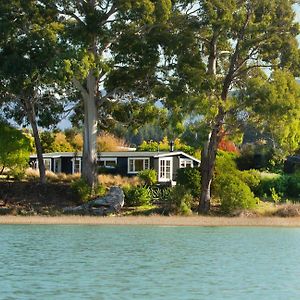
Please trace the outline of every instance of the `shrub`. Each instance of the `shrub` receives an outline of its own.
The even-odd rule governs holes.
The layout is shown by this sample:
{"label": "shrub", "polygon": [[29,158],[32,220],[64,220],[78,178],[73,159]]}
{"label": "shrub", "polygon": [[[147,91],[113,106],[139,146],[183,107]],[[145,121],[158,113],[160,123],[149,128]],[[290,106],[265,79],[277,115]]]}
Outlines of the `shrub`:
{"label": "shrub", "polygon": [[152,202],[155,203],[166,203],[172,190],[172,187],[160,186],[153,186],[149,188],[149,189],[151,193]]}
{"label": "shrub", "polygon": [[257,200],[247,184],[238,177],[234,175],[228,174],[223,174],[218,177],[215,182],[215,191],[220,199],[221,203],[221,211],[225,213],[229,213],[236,209],[249,209],[255,207]]}
{"label": "shrub", "polygon": [[147,169],[149,170],[144,170],[138,173],[138,177],[148,186],[151,186],[157,183],[157,173],[156,171],[152,169]]}
{"label": "shrub", "polygon": [[261,180],[259,185],[257,186],[256,191],[257,195],[261,196],[272,197],[273,199],[273,195],[276,194],[281,197],[285,197],[300,198],[300,172],[292,175],[284,175],[276,174],[272,176],[266,176],[265,173],[261,175]]}
{"label": "shrub", "polygon": [[272,148],[269,147],[265,145],[259,145],[248,144],[244,145],[239,155],[236,160],[238,167],[241,170],[258,169],[268,169],[272,167],[273,167],[271,163],[273,152]]}
{"label": "shrub", "polygon": [[239,171],[238,170],[238,175],[241,180],[249,186],[252,191],[256,189],[259,186],[261,178],[260,180],[260,174],[258,171],[251,169],[253,170]]}
{"label": "shrub", "polygon": [[89,201],[91,197],[96,196],[101,196],[105,194],[106,190],[101,184],[99,184],[94,192],[95,193],[93,193],[91,188],[84,179],[80,178],[81,179],[76,180],[71,183],[71,187],[72,189],[78,196],[81,201],[85,202]]}
{"label": "shrub", "polygon": [[24,176],[25,170],[28,165],[29,158],[30,152],[32,149],[32,140],[21,131],[9,125],[0,119],[0,176],[5,169],[8,175],[12,175],[16,178],[21,178]]}
{"label": "shrub", "polygon": [[219,150],[217,154],[216,161],[216,165],[215,172],[216,176],[217,176],[224,173],[225,170],[226,172],[227,173],[235,173],[239,171],[237,168],[235,160],[236,160],[237,156],[236,154],[223,151]]}
{"label": "shrub", "polygon": [[270,197],[272,196],[272,192],[282,196],[286,195],[287,191],[288,183],[288,176],[283,175],[279,175],[277,176],[270,177],[266,176],[261,176],[260,183],[257,187],[256,190],[256,194],[259,196],[265,196]]}
{"label": "shrub", "polygon": [[287,196],[290,197],[300,197],[300,172],[298,172],[296,173],[288,176],[287,187]]}
{"label": "shrub", "polygon": [[91,196],[91,190],[89,186],[86,182],[86,181],[80,178],[81,179],[75,180],[77,181],[72,182],[71,187],[73,191],[77,194],[81,201],[86,202]]}
{"label": "shrub", "polygon": [[[233,153],[223,152],[225,151],[219,151],[217,156],[215,172],[215,181],[218,182],[218,177],[223,176],[230,175],[234,176],[249,187],[253,193],[258,189],[260,182],[261,177],[259,172],[255,170],[250,170],[242,171],[238,170],[236,162],[237,155]],[[213,193],[215,193],[216,185],[218,184],[213,183]]]}
{"label": "shrub", "polygon": [[200,170],[196,168],[181,168],[183,169],[178,169],[177,174],[176,181],[177,179],[177,184],[186,190],[189,190],[193,197],[199,197],[200,193],[201,185],[201,177]]}
{"label": "shrub", "polygon": [[124,186],[123,189],[125,196],[125,204],[128,206],[138,206],[149,205],[151,201],[151,194],[150,190],[146,187],[140,187],[142,186],[134,187]]}
{"label": "shrub", "polygon": [[166,203],[166,208],[169,213],[184,215],[188,215],[192,213],[191,208],[193,197],[183,186],[177,185],[173,188],[172,188],[168,196]]}

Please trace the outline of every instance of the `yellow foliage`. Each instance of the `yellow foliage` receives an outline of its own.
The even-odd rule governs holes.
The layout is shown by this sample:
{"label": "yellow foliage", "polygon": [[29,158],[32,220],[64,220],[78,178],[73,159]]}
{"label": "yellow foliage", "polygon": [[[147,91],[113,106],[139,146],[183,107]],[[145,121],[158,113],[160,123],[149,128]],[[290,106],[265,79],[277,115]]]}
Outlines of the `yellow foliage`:
{"label": "yellow foliage", "polygon": [[127,145],[124,139],[118,138],[110,133],[104,132],[99,136],[97,138],[97,151],[101,152],[118,151],[125,151],[127,150],[123,150],[122,147],[126,147]]}
{"label": "yellow foliage", "polygon": [[55,152],[71,152],[73,151],[73,147],[72,146],[66,139],[66,137],[64,133],[60,132],[57,132],[55,136],[54,144],[53,148],[55,149]]}
{"label": "yellow foliage", "polygon": [[83,138],[81,134],[76,134],[72,142],[72,144],[76,151],[82,151],[83,147]]}

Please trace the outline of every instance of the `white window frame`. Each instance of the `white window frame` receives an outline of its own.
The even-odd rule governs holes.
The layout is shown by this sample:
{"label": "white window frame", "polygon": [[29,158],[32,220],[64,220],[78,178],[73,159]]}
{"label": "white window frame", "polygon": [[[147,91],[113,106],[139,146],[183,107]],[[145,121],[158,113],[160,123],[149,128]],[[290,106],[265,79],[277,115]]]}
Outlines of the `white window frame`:
{"label": "white window frame", "polygon": [[[48,171],[52,171],[52,162],[51,158],[44,158],[43,160],[44,162],[45,170]],[[46,161],[50,162],[49,163],[49,169],[46,168]]]}
{"label": "white window frame", "polygon": [[[189,163],[191,163],[191,168],[194,168],[194,165],[193,160],[185,158],[180,158],[179,161],[179,167],[182,168],[186,168],[187,161]],[[183,164],[184,166],[181,165]]]}
{"label": "white window frame", "polygon": [[[115,169],[117,165],[117,158],[100,158],[100,162],[104,162],[104,165],[100,167],[103,167],[109,169]],[[107,166],[106,163],[108,161],[114,161],[116,166]]]}
{"label": "white window frame", "polygon": [[[129,159],[128,157],[128,171],[127,169],[128,174],[136,174],[141,171],[142,171],[142,170],[136,171],[135,168],[135,162],[133,165],[133,169],[135,170],[130,170],[130,161],[136,162],[134,161],[139,160],[143,160],[143,170],[149,169],[150,169],[150,158],[140,157],[133,157],[135,158],[130,157]],[[147,160],[147,165],[148,165],[146,169],[146,162]]]}
{"label": "white window frame", "polygon": [[78,173],[81,173],[81,158],[80,158],[76,157],[78,158],[73,158],[72,161],[72,174],[75,174],[74,170],[75,171],[75,161],[79,161],[80,162],[79,165],[79,172],[75,172]]}
{"label": "white window frame", "polygon": [[[50,158],[43,158],[44,165],[45,167],[45,171],[52,171],[52,159]],[[34,165],[34,169],[38,169],[39,167],[38,159],[37,158]],[[46,161],[50,161],[49,168],[50,169],[46,169],[46,165],[45,163]]]}
{"label": "white window frame", "polygon": [[[164,158],[159,158],[158,163],[158,181],[161,182],[169,182],[173,180],[173,157],[162,157]],[[161,166],[161,162],[164,161],[164,162],[169,161],[170,163],[170,178],[167,178],[166,173],[164,177],[163,175],[162,177]],[[166,170],[164,171],[166,172]],[[165,165],[166,167],[166,164]]]}
{"label": "white window frame", "polygon": [[[61,173],[61,158],[54,158],[54,169],[53,169],[55,173]],[[56,171],[56,167],[58,163],[58,171]]]}

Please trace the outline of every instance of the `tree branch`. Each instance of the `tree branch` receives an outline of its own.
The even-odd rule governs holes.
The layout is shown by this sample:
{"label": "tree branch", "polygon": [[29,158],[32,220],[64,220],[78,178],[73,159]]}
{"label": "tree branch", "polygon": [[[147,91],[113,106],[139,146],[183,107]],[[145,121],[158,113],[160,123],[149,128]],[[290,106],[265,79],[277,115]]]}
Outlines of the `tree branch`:
{"label": "tree branch", "polygon": [[73,76],[72,81],[74,85],[81,93],[84,98],[88,97],[89,96],[88,92],[79,81],[80,80],[78,80],[74,77]]}

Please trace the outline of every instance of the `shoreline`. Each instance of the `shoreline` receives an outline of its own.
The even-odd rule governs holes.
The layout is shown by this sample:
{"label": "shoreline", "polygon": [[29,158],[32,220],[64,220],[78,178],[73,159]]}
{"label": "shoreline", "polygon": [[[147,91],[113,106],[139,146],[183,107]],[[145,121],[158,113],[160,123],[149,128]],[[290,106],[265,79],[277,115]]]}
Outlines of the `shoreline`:
{"label": "shoreline", "polygon": [[300,227],[300,217],[249,217],[223,217],[201,216],[156,216],[115,216],[105,217],[83,216],[17,216],[5,215],[0,217],[0,225],[105,225],[128,226],[142,225],[151,226],[180,226],[215,227],[233,227],[237,226],[244,227]]}

